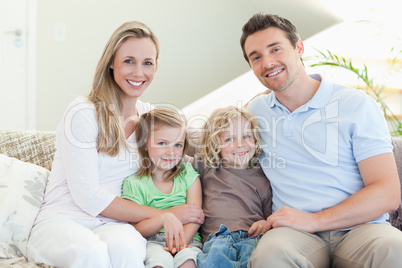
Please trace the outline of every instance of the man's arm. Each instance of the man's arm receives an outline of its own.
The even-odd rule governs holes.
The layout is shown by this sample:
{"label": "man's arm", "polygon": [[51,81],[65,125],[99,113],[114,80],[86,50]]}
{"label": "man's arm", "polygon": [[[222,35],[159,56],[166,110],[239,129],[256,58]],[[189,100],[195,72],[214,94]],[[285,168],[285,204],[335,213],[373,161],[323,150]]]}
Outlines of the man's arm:
{"label": "man's arm", "polygon": [[316,213],[305,213],[289,207],[283,207],[272,214],[267,220],[268,226],[273,228],[281,226],[286,226],[305,231],[311,233],[352,227],[356,225],[368,222],[375,219],[383,214],[398,208],[401,199],[400,184],[394,157],[392,153],[385,153],[360,161],[358,165],[365,187],[349,197],[339,204],[332,207]]}

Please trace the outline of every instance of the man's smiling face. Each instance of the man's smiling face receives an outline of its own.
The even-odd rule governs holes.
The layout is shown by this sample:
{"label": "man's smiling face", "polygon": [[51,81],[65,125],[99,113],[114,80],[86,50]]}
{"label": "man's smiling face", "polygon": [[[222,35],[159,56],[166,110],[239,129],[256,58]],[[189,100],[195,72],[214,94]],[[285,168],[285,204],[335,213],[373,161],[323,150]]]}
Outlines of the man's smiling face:
{"label": "man's smiling face", "polygon": [[263,85],[272,90],[278,92],[282,91],[290,87],[299,76],[300,70],[303,66],[300,60],[304,52],[304,48],[301,39],[297,42],[295,47],[291,44],[285,32],[278,28],[274,27],[272,27],[259,31],[246,38],[245,45],[245,51],[248,57],[249,63],[254,73]]}

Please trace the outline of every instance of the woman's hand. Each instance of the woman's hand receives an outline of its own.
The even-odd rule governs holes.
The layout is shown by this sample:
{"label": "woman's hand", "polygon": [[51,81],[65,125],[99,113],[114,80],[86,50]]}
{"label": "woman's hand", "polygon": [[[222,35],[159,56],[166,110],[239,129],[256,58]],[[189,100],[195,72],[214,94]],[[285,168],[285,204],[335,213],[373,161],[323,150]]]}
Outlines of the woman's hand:
{"label": "woman's hand", "polygon": [[185,204],[181,205],[177,205],[165,211],[167,211],[173,214],[180,220],[183,225],[190,223],[202,224],[204,221],[204,214],[201,208],[195,205]]}
{"label": "woman's hand", "polygon": [[[183,225],[177,217],[173,214],[169,212],[162,213],[162,217],[163,225],[165,231],[168,251],[174,254],[173,251],[174,248],[179,249],[184,246],[186,245],[184,237],[184,232]],[[175,252],[176,254],[176,249]]]}

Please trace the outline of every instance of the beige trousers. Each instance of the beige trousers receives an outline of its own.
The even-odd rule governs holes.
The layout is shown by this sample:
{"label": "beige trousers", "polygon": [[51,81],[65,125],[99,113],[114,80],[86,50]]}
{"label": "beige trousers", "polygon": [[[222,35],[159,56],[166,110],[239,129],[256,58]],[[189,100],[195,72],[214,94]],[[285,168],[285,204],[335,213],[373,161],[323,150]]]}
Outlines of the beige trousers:
{"label": "beige trousers", "polygon": [[402,267],[402,232],[390,225],[382,224],[363,224],[353,228],[349,231],[329,231],[312,234],[286,227],[281,227],[275,228],[267,232],[262,238],[252,256],[248,265],[249,268],[272,267],[278,268],[297,267],[327,267],[339,268],[370,267],[377,268],[382,267],[386,268],[397,267]]}

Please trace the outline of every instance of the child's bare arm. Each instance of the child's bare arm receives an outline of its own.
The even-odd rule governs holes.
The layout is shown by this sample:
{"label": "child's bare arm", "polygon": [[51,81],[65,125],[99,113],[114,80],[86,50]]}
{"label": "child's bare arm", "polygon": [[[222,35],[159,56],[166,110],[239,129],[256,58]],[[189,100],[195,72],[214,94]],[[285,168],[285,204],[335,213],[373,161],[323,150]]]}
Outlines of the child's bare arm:
{"label": "child's bare arm", "polygon": [[[202,196],[201,183],[199,178],[196,178],[196,179],[187,191],[187,204],[191,204],[201,208],[202,204]],[[200,226],[200,224],[192,223],[188,223],[183,226],[184,232],[184,243],[180,243],[180,246],[172,249],[173,250],[167,250],[174,254],[176,253],[187,246],[191,241],[198,230]]]}
{"label": "child's bare arm", "polygon": [[[187,204],[191,204],[197,206],[201,208],[202,206],[202,191],[200,179],[197,177],[196,179],[187,191]],[[189,223],[185,225],[184,226],[184,235],[186,244],[190,243],[200,226],[200,224],[193,223]]]}
{"label": "child's bare arm", "polygon": [[[192,223],[188,223],[183,226],[184,233],[183,240],[180,244],[180,245],[173,248],[169,250],[168,248],[164,249],[170,252],[174,255],[189,244],[195,235],[198,230],[200,226],[200,224]],[[187,204],[190,204],[198,207],[201,208],[202,204],[202,196],[201,183],[199,178],[197,177],[196,179],[187,191]]]}
{"label": "child's bare arm", "polygon": [[165,233],[166,231],[167,237],[170,233],[174,237],[179,236],[183,237],[183,226],[178,218],[173,214],[169,212],[164,212],[154,217],[144,220],[137,223],[131,223],[141,234],[143,237],[147,238],[152,236],[159,232],[163,228],[165,228]]}

